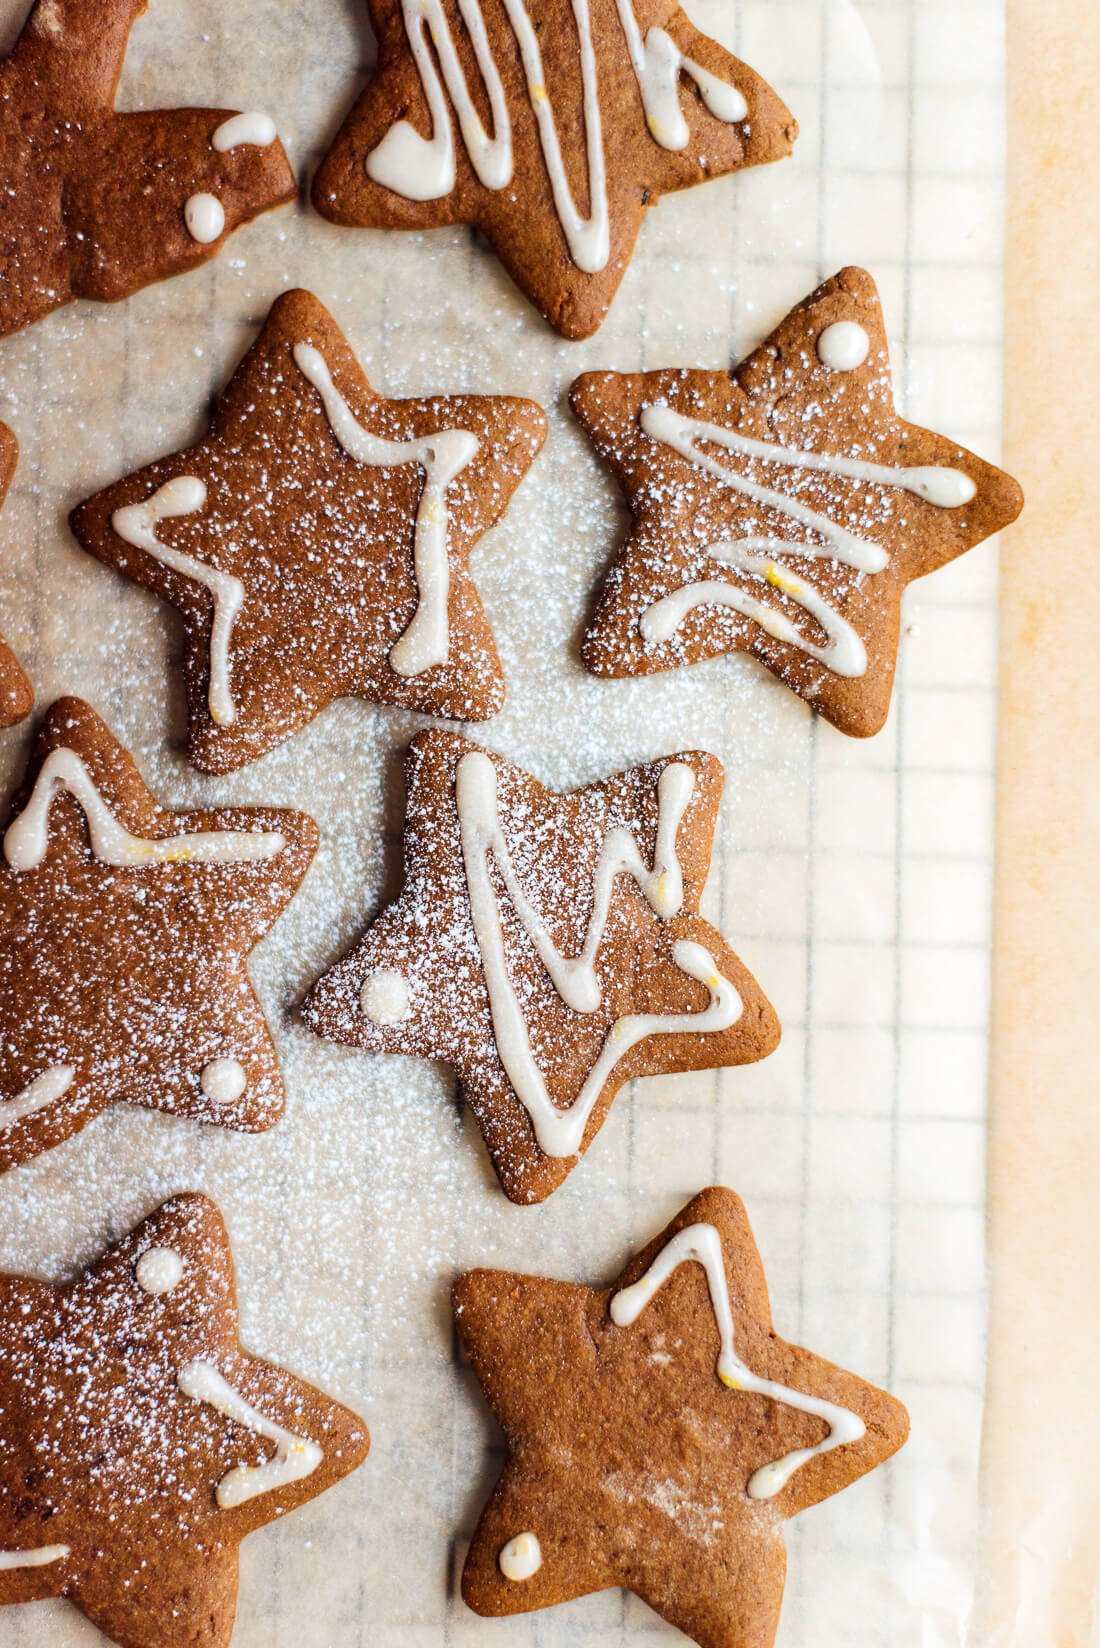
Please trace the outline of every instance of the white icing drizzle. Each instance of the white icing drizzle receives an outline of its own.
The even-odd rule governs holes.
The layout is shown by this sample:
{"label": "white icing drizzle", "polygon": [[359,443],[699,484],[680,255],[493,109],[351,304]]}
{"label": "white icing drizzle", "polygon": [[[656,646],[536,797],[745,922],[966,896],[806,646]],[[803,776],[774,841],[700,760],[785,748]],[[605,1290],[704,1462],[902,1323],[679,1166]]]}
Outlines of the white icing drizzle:
{"label": "white icing drizzle", "polygon": [[770,1499],[780,1492],[797,1470],[814,1457],[860,1439],[867,1430],[862,1419],[850,1410],[820,1398],[802,1394],[784,1385],[755,1375],[737,1354],[734,1344],[734,1326],[720,1234],[714,1225],[700,1223],[684,1227],[671,1238],[639,1281],[615,1294],[610,1301],[610,1314],[616,1326],[628,1326],[635,1322],[663,1284],[680,1265],[695,1260],[703,1266],[720,1338],[720,1351],[716,1371],[721,1382],[730,1389],[758,1394],[823,1420],[829,1427],[828,1435],[817,1445],[796,1450],[754,1472],[746,1487],[749,1497],[758,1500]]}
{"label": "white icing drizzle", "polygon": [[360,1002],[363,1013],[373,1023],[380,1026],[394,1025],[401,1022],[409,1016],[411,1005],[407,982],[401,973],[393,969],[380,969],[365,980],[360,993]]}
{"label": "white icing drizzle", "polygon": [[211,140],[212,148],[218,153],[227,152],[239,146],[267,147],[276,141],[277,133],[274,121],[265,113],[258,111],[245,111],[230,117],[217,128]]}
{"label": "white icing drizzle", "polygon": [[711,1032],[728,1028],[739,1020],[744,1006],[734,986],[720,975],[710,954],[701,945],[681,939],[673,948],[673,961],[682,972],[706,985],[711,999],[701,1013],[629,1015],[611,1025],[599,1056],[576,1100],[566,1111],[555,1107],[534,1057],[523,1009],[508,973],[500,915],[489,870],[491,856],[516,913],[563,1002],[577,1013],[593,1013],[603,997],[594,967],[607,923],[614,880],[623,872],[633,877],[659,919],[670,919],[679,913],[683,900],[682,873],[676,853],[676,836],[695,786],[693,770],[684,763],[668,763],[658,782],[658,819],[653,867],[646,868],[633,835],[624,826],[613,830],[604,838],[594,880],[592,913],[581,952],[573,959],[563,956],[517,879],[499,817],[495,767],[486,753],[471,750],[459,763],[456,776],[456,800],[472,920],[482,958],[497,1049],[506,1073],[530,1117],[539,1146],[549,1157],[566,1157],[578,1152],[587,1122],[615,1065],[636,1044],[650,1035]]}
{"label": "white icing drizzle", "polygon": [[203,192],[189,197],[184,206],[184,218],[188,233],[196,243],[205,245],[216,241],[225,229],[225,214],[223,206],[216,196]]}
{"label": "white icing drizzle", "polygon": [[521,1583],[531,1579],[542,1566],[542,1554],[539,1540],[533,1532],[525,1531],[512,1538],[501,1550],[498,1557],[498,1564],[504,1577],[512,1582]]}
{"label": "white icing drizzle", "polygon": [[449,596],[448,538],[450,523],[447,489],[475,458],[480,442],[469,432],[451,428],[405,442],[392,441],[372,434],[363,428],[336,387],[324,357],[311,345],[299,342],[292,351],[296,364],[321,397],[329,424],[341,447],[353,460],[372,467],[387,468],[415,462],[424,470],[424,480],[414,528],[413,565],[419,601],[411,622],[389,651],[389,663],[394,672],[408,679],[447,662],[449,654],[448,600]]}
{"label": "white icing drizzle", "polygon": [[[861,677],[867,670],[866,648],[859,634],[803,577],[777,565],[772,557],[778,541],[754,537],[737,543],[725,541],[708,546],[707,556],[761,579],[787,595],[819,622],[828,638],[824,647],[807,638],[782,610],[770,606],[736,585],[713,579],[690,583],[648,607],[639,622],[644,643],[653,646],[670,640],[687,615],[701,605],[725,606],[747,616],[777,640],[796,647],[829,667],[834,673],[847,678]],[[763,556],[751,552],[757,549],[766,551]]]}
{"label": "white icing drizzle", "polygon": [[70,1554],[70,1547],[62,1543],[19,1551],[0,1551],[0,1570],[4,1571],[22,1568],[35,1568],[48,1565],[65,1558]]}
{"label": "white icing drizzle", "polygon": [[323,1450],[311,1440],[298,1436],[266,1418],[230,1385],[212,1363],[196,1359],[178,1371],[177,1383],[185,1395],[215,1409],[233,1422],[274,1443],[277,1449],[272,1458],[257,1466],[236,1466],[217,1484],[216,1497],[219,1508],[230,1509],[267,1492],[276,1491],[309,1476],[323,1462]]}
{"label": "white icing drizzle", "polygon": [[48,824],[50,807],[59,790],[66,790],[79,804],[87,820],[92,852],[101,862],[116,867],[189,862],[230,864],[269,859],[285,848],[285,838],[277,833],[238,831],[208,831],[152,840],[131,835],[109,809],[82,760],[71,748],[55,747],[42,765],[31,796],[22,812],[9,825],[3,840],[4,855],[10,867],[17,872],[29,871],[42,863],[48,850]]}
{"label": "white icing drizzle", "polygon": [[426,139],[405,119],[395,124],[365,161],[366,173],[375,181],[407,198],[422,201],[441,198],[452,191],[456,183],[455,142],[446,97],[428,41],[430,35],[474,170],[484,186],[496,191],[510,184],[514,168],[510,123],[503,85],[493,57],[479,0],[457,0],[489,99],[494,136],[487,134],[471,97],[441,0],[403,0],[404,25],[432,117],[433,137]]}
{"label": "white icing drizzle", "polygon": [[65,1064],[57,1064],[39,1074],[13,1098],[0,1104],[0,1131],[55,1103],[69,1090],[76,1075],[75,1067]]}
{"label": "white icing drizzle", "polygon": [[182,1278],[184,1267],[182,1256],[172,1248],[158,1247],[147,1250],[139,1259],[135,1267],[135,1278],[139,1286],[150,1296],[158,1297],[172,1291]]}
{"label": "white icing drizzle", "polygon": [[[455,133],[447,100],[449,95],[472,167],[483,187],[499,192],[513,182],[514,158],[511,124],[502,80],[485,25],[480,0],[456,0],[489,102],[493,135],[486,130],[472,97],[441,0],[401,0],[405,28],[431,116],[432,136],[425,139],[406,119],[396,123],[366,159],[366,172],[375,182],[411,200],[438,200],[453,191],[456,181]],[[574,263],[587,274],[605,269],[610,257],[610,215],[597,60],[588,0],[571,0],[579,47],[587,173],[588,217],[578,209],[569,183],[535,27],[523,0],[502,0],[519,49],[557,215]],[[679,102],[678,81],[681,72],[692,77],[711,113],[725,122],[744,121],[749,111],[742,93],[685,56],[665,31],[653,28],[642,41],[631,0],[616,0],[651,135],[666,150],[684,149],[690,137]]]}
{"label": "white icing drizzle", "polygon": [[797,543],[767,535],[710,544],[705,555],[775,587],[813,617],[827,633],[824,646],[807,638],[784,612],[761,601],[738,586],[716,580],[691,582],[649,606],[638,623],[646,645],[657,645],[670,639],[689,612],[701,605],[724,605],[744,614],[782,642],[796,647],[845,678],[865,675],[868,659],[862,637],[808,580],[776,562],[783,555],[837,561],[860,573],[877,573],[886,567],[890,558],[879,544],[853,533],[832,518],[771,487],[757,483],[701,450],[702,443],[717,445],[734,455],[798,470],[828,474],[902,490],[944,509],[960,508],[976,496],[975,482],[961,471],[945,467],[897,468],[755,440],[732,430],[680,414],[663,402],[643,408],[639,423],[648,437],[668,446],[698,468],[760,506],[775,509],[825,542],[804,540]]}
{"label": "white icing drizzle", "polygon": [[865,328],[856,321],[838,321],[825,328],[818,337],[817,352],[823,364],[831,370],[841,372],[851,372],[865,363],[870,352],[871,340]]}
{"label": "white icing drizzle", "polygon": [[233,724],[235,711],[229,684],[230,676],[229,652],[233,626],[244,599],[244,586],[238,578],[210,567],[191,556],[161,543],[157,535],[157,522],[199,512],[205,507],[208,492],[201,478],[180,475],[166,483],[142,503],[121,508],[112,515],[111,527],[124,541],[145,552],[164,565],[208,589],[213,599],[213,617],[210,639],[210,670],[208,701],[211,718],[219,727]]}
{"label": "white icing drizzle", "polygon": [[748,104],[740,90],[719,78],[685,55],[666,31],[657,27],[649,29],[643,41],[631,0],[617,0],[619,15],[644,104],[649,133],[660,146],[671,151],[682,151],[690,142],[690,131],[680,103],[678,82],[682,73],[694,81],[710,113],[728,125],[744,121],[748,115]]}
{"label": "white icing drizzle", "polygon": [[200,1074],[200,1091],[216,1105],[234,1103],[244,1092],[247,1084],[247,1076],[243,1066],[236,1058],[223,1057],[207,1062]]}

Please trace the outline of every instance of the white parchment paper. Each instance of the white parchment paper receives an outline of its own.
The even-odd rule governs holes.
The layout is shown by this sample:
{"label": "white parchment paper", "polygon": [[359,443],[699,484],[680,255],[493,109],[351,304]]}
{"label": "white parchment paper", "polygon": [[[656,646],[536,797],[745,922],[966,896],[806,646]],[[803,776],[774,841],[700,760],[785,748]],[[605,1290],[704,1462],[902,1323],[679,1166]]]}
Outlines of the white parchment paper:
{"label": "white parchment paper", "polygon": [[[251,1138],[118,1108],[67,1145],[0,1179],[0,1266],[60,1278],[174,1190],[200,1188],[218,1199],[234,1238],[247,1343],[357,1407],[374,1432],[368,1465],[331,1494],[245,1543],[236,1648],[424,1647],[592,1648],[675,1638],[653,1613],[617,1592],[506,1624],[476,1620],[457,1599],[455,1568],[499,1461],[499,1438],[454,1351],[446,1296],[455,1273],[481,1263],[601,1282],[704,1183],[722,1180],[744,1196],[768,1270],[778,1331],[887,1386],[911,1407],[914,1437],[896,1461],[790,1527],[784,1648],[958,1648],[972,1597],[984,1344],[983,1172],[994,722],[995,546],[984,546],[909,595],[896,706],[886,731],[865,745],[843,739],[746,658],[634,682],[600,683],[580,670],[575,648],[588,600],[625,523],[614,489],[566,411],[564,391],[582,369],[724,364],[748,350],[821,278],[854,261],[876,274],[888,313],[902,410],[995,459],[1000,425],[1003,174],[1003,0],[687,0],[692,18],[771,79],[803,126],[795,160],[669,199],[651,216],[611,316],[595,340],[568,346],[546,328],[466,229],[416,236],[335,230],[301,206],[266,217],[234,238],[216,264],[113,308],[76,305],[0,346],[0,414],[18,433],[22,461],[0,525],[0,612],[45,704],[62,691],[86,695],[130,747],[166,805],[257,801],[305,807],[324,832],[316,867],[252,969],[284,1057],[290,1111],[275,1132]],[[82,554],[66,532],[66,511],[95,488],[191,439],[276,295],[306,284],[332,309],[380,393],[511,392],[536,397],[551,416],[549,445],[473,565],[509,674],[507,708],[476,735],[561,788],[684,746],[713,749],[726,764],[727,784],[706,907],[775,1001],[786,1029],[781,1051],[757,1068],[635,1084],[565,1187],[537,1210],[507,1204],[443,1069],[326,1047],[295,1022],[295,1001],[398,886],[402,754],[418,718],[349,701],[332,708],[292,743],[229,780],[201,780],[182,758],[181,630],[171,613]],[[155,0],[134,34],[120,101],[127,107],[206,103],[268,108],[307,178],[374,55],[359,0]],[[0,1648],[100,1641],[68,1604],[41,1604],[0,1614]],[[0,745],[4,779],[17,775],[30,737],[26,725]],[[0,0],[0,23],[11,38],[24,0]]]}

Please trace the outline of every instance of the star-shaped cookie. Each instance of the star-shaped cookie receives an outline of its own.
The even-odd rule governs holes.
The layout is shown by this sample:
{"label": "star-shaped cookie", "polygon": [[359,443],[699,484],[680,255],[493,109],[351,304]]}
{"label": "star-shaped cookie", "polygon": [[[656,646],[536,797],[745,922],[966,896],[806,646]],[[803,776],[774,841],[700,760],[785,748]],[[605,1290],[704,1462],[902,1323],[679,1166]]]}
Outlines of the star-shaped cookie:
{"label": "star-shaped cookie", "polygon": [[302,1380],[242,1350],[231,1253],[225,1227],[216,1206],[200,1195],[184,1195],[167,1202],[69,1286],[56,1287],[15,1275],[0,1276],[0,1398],[5,1449],[0,1457],[0,1605],[64,1596],[121,1648],[224,1648],[231,1639],[236,1604],[239,1544],[246,1535],[312,1499],[351,1473],[368,1454],[369,1434],[358,1417]]}
{"label": "star-shaped cookie", "polygon": [[305,1020],[320,1035],[364,1049],[445,1060],[457,1070],[461,1094],[472,1108],[506,1195],[520,1204],[541,1201],[560,1185],[596,1137],[618,1088],[633,1077],[741,1064],[762,1059],[779,1043],[779,1022],[757,983],[714,928],[697,914],[707,874],[723,775],[715,757],[695,751],[648,763],[566,795],[549,791],[523,770],[455,734],[429,730],[415,738],[408,753],[404,889],[352,952],[319,980],[304,1003]]}
{"label": "star-shaped cookie", "polygon": [[626,1268],[614,1286],[598,1288],[485,1269],[467,1274],[453,1288],[453,1309],[460,1340],[508,1441],[508,1460],[473,1537],[462,1579],[463,1598],[480,1615],[503,1616],[540,1609],[611,1587],[628,1588],[703,1648],[770,1648],[779,1618],[786,1564],[782,1527],[787,1518],[832,1496],[887,1459],[906,1441],[908,1415],[891,1396],[774,1334],[763,1270],[743,1206],[731,1190],[712,1188],[699,1194]]}
{"label": "star-shaped cookie", "polygon": [[268,116],[202,108],[116,113],[113,106],[131,27],[145,9],[147,0],[36,0],[13,52],[0,62],[0,256],[0,336],[15,332],[79,297],[116,302],[149,284],[189,270],[214,256],[231,230],[295,196],[295,180]]}
{"label": "star-shaped cookie", "polygon": [[907,584],[941,567],[1012,522],[1022,507],[1022,492],[1010,477],[942,436],[902,421],[895,408],[883,318],[875,284],[865,271],[847,268],[794,310],[763,345],[733,372],[672,369],[631,375],[587,373],[572,386],[572,405],[602,458],[610,465],[634,515],[634,526],[618,553],[584,639],[583,660],[596,675],[643,675],[734,651],[748,651],[843,732],[864,737],[880,730],[888,714],[898,651],[901,597]]}
{"label": "star-shaped cookie", "polygon": [[646,211],[666,193],[788,155],[798,131],[790,112],[762,78],[696,29],[675,0],[367,0],[379,47],[378,73],[355,105],[314,180],[313,199],[318,212],[341,225],[418,229],[465,221],[483,230],[514,281],[566,338],[585,338],[600,326],[626,270]]}
{"label": "star-shaped cookie", "polygon": [[[15,724],[24,718],[33,706],[33,691],[25,672],[5,640],[0,635],[0,727],[7,727]],[[7,426],[0,422],[0,508],[2,508],[16,469],[18,458],[18,446],[15,436]]]}
{"label": "star-shaped cookie", "polygon": [[73,532],[88,551],[180,608],[188,634],[185,667],[191,760],[204,771],[224,773],[258,757],[299,730],[336,698],[345,694],[465,721],[485,719],[501,707],[505,686],[493,637],[466,565],[471,547],[500,518],[546,436],[546,417],[534,403],[510,397],[456,396],[391,402],[375,395],[332,317],[310,293],[284,293],[215,408],[210,431],[197,445],[135,473],[83,503],[72,515]]}
{"label": "star-shaped cookie", "polygon": [[271,1037],[247,974],[246,956],[283,911],[306,872],[317,846],[317,826],[302,812],[234,807],[174,814],[157,805],[129,756],[92,710],[78,699],[61,699],[49,712],[38,735],[27,774],[3,828],[0,867],[0,1172],[74,1135],[111,1104],[121,1101],[246,1131],[264,1130],[276,1123],[284,1108],[284,1090]]}

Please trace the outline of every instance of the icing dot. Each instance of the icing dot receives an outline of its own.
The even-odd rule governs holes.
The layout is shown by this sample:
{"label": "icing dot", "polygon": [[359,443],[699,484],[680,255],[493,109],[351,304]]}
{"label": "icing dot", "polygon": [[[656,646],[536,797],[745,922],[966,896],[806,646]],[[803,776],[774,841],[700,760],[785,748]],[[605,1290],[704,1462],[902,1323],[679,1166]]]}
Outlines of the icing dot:
{"label": "icing dot", "polygon": [[186,227],[192,239],[200,244],[208,244],[218,239],[225,227],[225,213],[220,201],[210,193],[200,193],[190,197],[185,203],[184,214]]}
{"label": "icing dot", "polygon": [[266,147],[274,143],[277,134],[274,121],[261,111],[247,111],[231,117],[222,123],[213,134],[212,147],[217,152],[226,152],[236,147],[245,145]]}
{"label": "icing dot", "polygon": [[390,969],[383,969],[369,976],[362,987],[360,998],[363,1014],[379,1027],[397,1024],[408,1016],[410,1009],[410,1000],[406,980],[400,972]]}
{"label": "icing dot", "polygon": [[153,1296],[162,1295],[172,1290],[179,1282],[183,1273],[183,1260],[177,1252],[169,1248],[160,1247],[148,1250],[139,1259],[135,1268],[135,1277],[140,1287],[147,1293]]}
{"label": "icing dot", "polygon": [[518,1583],[532,1578],[542,1565],[542,1555],[539,1540],[533,1532],[526,1531],[519,1534],[507,1543],[499,1553],[498,1562],[501,1571],[506,1579]]}
{"label": "icing dot", "polygon": [[870,352],[870,338],[864,327],[856,322],[842,321],[828,326],[818,337],[817,351],[822,363],[831,370],[841,372],[852,371],[864,364]]}
{"label": "icing dot", "polygon": [[217,1058],[203,1067],[200,1077],[200,1091],[215,1104],[229,1104],[238,1099],[245,1090],[247,1079],[243,1066],[235,1058]]}

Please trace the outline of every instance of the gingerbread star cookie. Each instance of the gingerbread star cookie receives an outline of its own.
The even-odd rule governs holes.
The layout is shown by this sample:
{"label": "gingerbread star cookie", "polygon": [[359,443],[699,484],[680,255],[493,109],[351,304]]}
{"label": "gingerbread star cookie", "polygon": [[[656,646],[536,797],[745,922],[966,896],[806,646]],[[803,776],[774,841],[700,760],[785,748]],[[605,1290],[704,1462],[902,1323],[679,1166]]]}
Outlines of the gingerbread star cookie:
{"label": "gingerbread star cookie", "polygon": [[735,651],[749,652],[843,732],[861,737],[876,733],[888,715],[898,650],[901,596],[907,584],[940,568],[1012,522],[1022,507],[1022,493],[1012,478],[940,435],[901,421],[895,407],[883,318],[875,285],[867,272],[847,268],[794,310],[765,343],[732,373],[672,369],[641,374],[594,373],[581,376],[571,390],[574,410],[627,497],[635,522],[613,566],[583,642],[583,661],[599,676],[641,675]]}
{"label": "gingerbread star cookie", "polygon": [[479,1615],[504,1616],[536,1610],[614,1586],[630,1590],[703,1648],[771,1648],[778,1622],[786,1565],[782,1526],[787,1519],[842,1490],[896,1452],[909,1431],[905,1408],[881,1390],[775,1335],[762,1266],[743,1206],[731,1191],[712,1187],[691,1200],[662,1234],[631,1261],[614,1286],[598,1288],[497,1271],[477,1270],[458,1280],[453,1293],[454,1320],[463,1346],[508,1441],[508,1461],[480,1520],[461,1578],[463,1598]]}
{"label": "gingerbread star cookie", "polygon": [[5,1443],[0,1462],[0,1605],[64,1596],[121,1648],[225,1648],[232,1634],[238,1581],[238,1546],[246,1535],[316,1497],[352,1472],[368,1454],[369,1434],[358,1417],[302,1380],[242,1350],[231,1253],[218,1208],[201,1195],[184,1195],[167,1202],[69,1286],[55,1287],[19,1276],[0,1275],[0,1398]]}
{"label": "gingerbread star cookie", "polygon": [[180,608],[188,634],[185,667],[191,760],[204,771],[223,773],[256,758],[301,729],[335,698],[346,694],[466,721],[485,719],[501,707],[505,685],[493,637],[466,565],[472,546],[499,519],[546,437],[546,417],[534,403],[510,397],[455,396],[389,402],[374,393],[332,317],[310,293],[298,290],[281,296],[216,407],[209,433],[195,446],[133,474],[85,502],[72,515],[73,532],[88,551]]}
{"label": "gingerbread star cookie", "polygon": [[649,763],[566,795],[549,791],[524,771],[457,735],[430,730],[413,740],[406,763],[408,800],[404,892],[376,919],[359,945],[315,985],[304,1006],[306,1022],[320,1035],[374,1052],[396,1052],[449,1062],[479,1124],[503,1188],[515,1203],[540,1202],[559,1186],[593,1141],[620,1086],[634,1077],[754,1062],[775,1049],[779,1022],[759,986],[714,928],[698,916],[724,775],[715,757],[694,751]]}
{"label": "gingerbread star cookie", "polygon": [[414,229],[467,221],[483,230],[514,281],[566,338],[583,339],[599,328],[627,268],[646,211],[666,193],[788,155],[798,131],[790,112],[761,77],[697,30],[675,0],[367,0],[379,47],[378,73],[353,108],[314,181],[313,201],[321,215],[344,225]]}
{"label": "gingerbread star cookie", "polygon": [[246,957],[292,898],[315,852],[319,833],[306,815],[281,809],[228,807],[176,814],[158,806],[131,760],[90,707],[74,698],[54,704],[38,734],[28,772],[3,830],[0,866],[0,1172],[68,1138],[117,1100],[253,1132],[272,1126],[284,1110],[284,1090],[271,1037],[249,980]]}
{"label": "gingerbread star cookie", "polygon": [[[9,727],[23,719],[33,707],[33,691],[23,668],[5,640],[0,635],[0,727]],[[2,508],[17,466],[18,448],[15,436],[7,426],[0,422],[0,508]]]}
{"label": "gingerbread star cookie", "polygon": [[12,54],[0,61],[0,270],[0,336],[15,332],[79,297],[117,302],[147,285],[191,269],[213,257],[233,229],[296,195],[295,181],[271,120],[264,114],[201,109],[116,113],[113,106],[131,27],[145,9],[147,0],[36,0]]}

